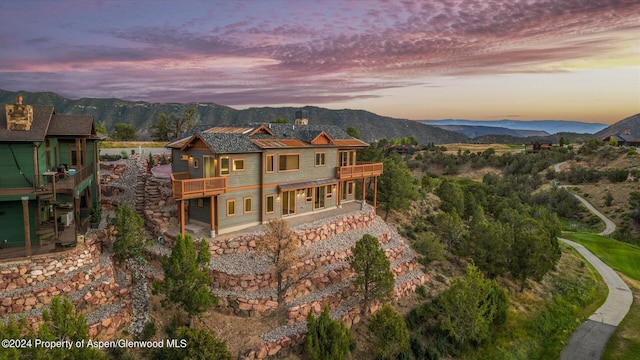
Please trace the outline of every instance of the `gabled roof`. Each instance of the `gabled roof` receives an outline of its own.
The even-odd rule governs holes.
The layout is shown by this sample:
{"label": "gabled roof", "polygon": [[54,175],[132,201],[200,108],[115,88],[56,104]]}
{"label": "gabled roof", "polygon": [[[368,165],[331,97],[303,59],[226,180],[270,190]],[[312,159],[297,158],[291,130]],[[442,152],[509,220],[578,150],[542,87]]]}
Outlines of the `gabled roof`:
{"label": "gabled roof", "polygon": [[6,117],[5,104],[0,104],[0,141],[7,142],[40,141],[44,141],[52,117],[55,112],[54,107],[49,105],[33,105],[33,122],[30,129],[26,131],[18,130],[8,130]]}
{"label": "gabled roof", "polygon": [[47,136],[85,136],[93,138],[98,138],[93,117],[89,116],[67,115],[57,114],[53,106],[49,105],[31,105],[33,108],[33,120],[30,130],[8,130],[7,126],[6,111],[4,111],[4,104],[0,104],[0,141],[9,142],[40,141],[44,141]]}
{"label": "gabled roof", "polygon": [[303,125],[281,124],[255,124],[247,126],[235,126],[215,127],[204,130],[200,129],[194,134],[169,143],[166,147],[178,149],[186,149],[197,138],[205,142],[214,153],[230,153],[259,152],[263,149],[282,148],[296,148],[326,146],[333,147],[365,147],[369,144],[352,137],[338,127],[329,125]]}
{"label": "gabled roof", "polygon": [[81,116],[69,115],[53,114],[48,130],[47,135],[60,136],[96,136],[96,133],[94,125],[93,117],[89,116]]}

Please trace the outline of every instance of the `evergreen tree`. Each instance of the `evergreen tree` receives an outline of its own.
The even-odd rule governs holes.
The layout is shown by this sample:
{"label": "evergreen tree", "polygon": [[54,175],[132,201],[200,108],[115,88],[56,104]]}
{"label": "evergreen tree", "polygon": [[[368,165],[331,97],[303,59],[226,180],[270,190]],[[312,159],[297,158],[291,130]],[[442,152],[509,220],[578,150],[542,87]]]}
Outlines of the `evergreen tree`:
{"label": "evergreen tree", "polygon": [[115,141],[135,141],[137,138],[136,132],[136,128],[128,124],[122,123],[118,123],[114,125],[114,131],[110,135],[111,139]]}
{"label": "evergreen tree", "polygon": [[158,360],[233,360],[235,358],[228,349],[225,341],[214,338],[207,329],[200,329],[185,327],[181,327],[176,330],[175,339],[183,340],[187,347],[166,347],[158,349],[154,354],[153,359]]}
{"label": "evergreen tree", "polygon": [[305,341],[306,352],[310,359],[315,360],[324,360],[326,359],[339,360],[346,359],[353,344],[352,332],[338,321],[332,320],[329,314],[329,308],[325,307],[322,313],[318,318],[314,317],[313,313],[310,309],[307,319],[307,326],[308,332]]}
{"label": "evergreen tree", "polygon": [[217,300],[211,292],[209,286],[211,281],[208,267],[210,262],[209,245],[203,238],[198,252],[190,234],[184,236],[177,234],[175,244],[170,255],[162,258],[162,266],[164,274],[164,282],[154,282],[154,293],[162,292],[165,296],[161,303],[166,309],[176,305],[188,314],[190,326],[193,322],[193,317],[207,311],[211,307],[217,304]]}
{"label": "evergreen tree", "polygon": [[436,232],[439,236],[441,240],[446,246],[447,250],[450,251],[455,247],[461,246],[463,240],[466,232],[463,221],[458,215],[457,211],[454,208],[451,213],[442,212],[437,215],[435,220]]}
{"label": "evergreen tree", "polygon": [[359,293],[363,294],[363,302],[362,313],[364,314],[370,303],[374,300],[379,300],[384,302],[390,299],[392,295],[395,283],[394,276],[390,269],[390,263],[379,243],[377,238],[366,233],[361,239],[356,242],[350,261],[351,268],[356,274],[356,278],[354,284]]}
{"label": "evergreen tree", "polygon": [[409,350],[409,335],[406,323],[401,315],[394,310],[389,304],[383,306],[380,310],[373,315],[367,327],[370,335],[368,340],[372,345],[372,351],[377,359],[395,359]]}
{"label": "evergreen tree", "polygon": [[115,216],[110,219],[110,223],[113,227],[113,234],[115,238],[113,245],[114,255],[119,261],[123,261],[127,259],[136,259],[142,256],[144,247],[147,245],[144,235],[144,222],[141,216],[140,216],[128,206],[123,206],[117,205],[115,211]]}
{"label": "evergreen tree", "polygon": [[408,207],[413,199],[417,198],[417,190],[414,184],[412,175],[406,164],[397,153],[394,152],[384,160],[384,173],[379,177],[378,186],[378,200],[381,206],[385,211],[385,220],[391,210],[397,210]]}
{"label": "evergreen tree", "polygon": [[440,209],[444,212],[450,213],[455,209],[458,214],[463,214],[465,205],[464,200],[464,194],[460,188],[456,183],[444,178],[440,185],[436,190],[436,194],[440,199]]}

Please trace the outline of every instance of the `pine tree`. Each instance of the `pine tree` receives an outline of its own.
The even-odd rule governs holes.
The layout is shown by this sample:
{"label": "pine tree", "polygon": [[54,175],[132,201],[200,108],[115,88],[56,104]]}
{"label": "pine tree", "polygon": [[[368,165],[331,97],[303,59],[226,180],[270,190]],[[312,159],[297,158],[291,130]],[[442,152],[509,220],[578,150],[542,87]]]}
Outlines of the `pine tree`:
{"label": "pine tree", "polygon": [[305,346],[308,356],[313,360],[324,360],[326,359],[339,360],[345,359],[348,355],[353,342],[351,331],[338,321],[330,319],[329,308],[325,307],[322,314],[318,318],[314,317],[313,313],[310,309],[307,319],[307,325],[308,333],[305,340]]}
{"label": "pine tree", "polygon": [[370,334],[369,342],[372,344],[372,351],[377,359],[396,359],[399,355],[403,354],[409,350],[409,333],[405,322],[402,316],[394,310],[391,306],[387,304],[382,307],[378,312],[373,315],[367,327]]}
{"label": "pine tree", "polygon": [[394,276],[390,269],[390,263],[379,243],[377,238],[366,233],[361,239],[356,242],[350,261],[351,268],[357,274],[354,283],[359,293],[363,294],[363,302],[362,313],[365,313],[370,303],[374,300],[379,300],[384,302],[390,299],[392,295],[395,283]]}
{"label": "pine tree", "polygon": [[184,236],[177,234],[176,241],[170,256],[162,256],[162,266],[164,273],[164,283],[154,282],[154,293],[162,292],[165,296],[161,304],[166,308],[170,308],[174,305],[178,306],[188,314],[191,326],[193,322],[193,317],[207,311],[211,307],[217,304],[217,300],[211,292],[209,286],[211,281],[208,268],[210,261],[209,247],[204,238],[197,253],[192,237],[188,234]]}
{"label": "pine tree", "polygon": [[115,240],[113,245],[114,255],[118,260],[123,261],[131,258],[135,259],[142,256],[144,248],[147,244],[144,237],[144,221],[137,213],[127,206],[117,206],[115,210],[115,217],[110,220],[110,223],[113,227],[113,233]]}

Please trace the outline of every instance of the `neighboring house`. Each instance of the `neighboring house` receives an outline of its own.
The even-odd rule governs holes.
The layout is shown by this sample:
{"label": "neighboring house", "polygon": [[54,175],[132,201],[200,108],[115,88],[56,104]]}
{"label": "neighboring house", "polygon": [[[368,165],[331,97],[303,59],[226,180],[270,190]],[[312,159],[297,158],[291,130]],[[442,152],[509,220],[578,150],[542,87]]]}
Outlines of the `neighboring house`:
{"label": "neighboring house", "polygon": [[609,142],[611,138],[616,139],[618,146],[640,147],[640,134],[632,134],[630,130],[625,130],[625,131],[607,137],[602,140],[606,142]]}
{"label": "neighboring house", "polygon": [[92,117],[57,114],[53,106],[22,104],[22,97],[18,95],[16,104],[5,104],[0,112],[0,230],[0,258],[28,256],[52,250],[58,245],[74,245],[78,235],[84,234],[83,226],[88,220],[93,204],[99,200],[97,135]]}
{"label": "neighboring house", "polygon": [[552,144],[551,142],[547,142],[533,141],[533,142],[526,144],[525,145],[525,152],[528,153],[536,153],[540,151],[546,150],[550,150],[552,148]]}
{"label": "neighboring house", "polygon": [[295,216],[318,211],[336,209],[341,203],[356,200],[356,182],[360,182],[362,191],[361,198],[368,187],[366,181],[373,180],[374,206],[376,201],[377,178],[383,171],[382,163],[361,163],[356,161],[356,149],[366,147],[367,143],[350,136],[336,126],[307,125],[306,119],[297,119],[295,124],[262,124],[239,127],[215,127],[166,145],[172,149],[172,180],[173,196],[177,200],[181,233],[185,234],[185,225],[195,221],[206,225],[213,236],[263,223],[273,218]]}

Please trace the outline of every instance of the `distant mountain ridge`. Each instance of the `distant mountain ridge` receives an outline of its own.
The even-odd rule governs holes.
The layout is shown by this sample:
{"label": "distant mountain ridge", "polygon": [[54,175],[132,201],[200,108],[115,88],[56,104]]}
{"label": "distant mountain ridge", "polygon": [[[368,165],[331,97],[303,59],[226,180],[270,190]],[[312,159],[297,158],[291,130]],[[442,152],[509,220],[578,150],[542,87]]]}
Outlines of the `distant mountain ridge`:
{"label": "distant mountain ridge", "polygon": [[435,125],[439,128],[463,134],[473,139],[481,136],[492,135],[507,135],[515,137],[523,137],[536,136],[541,137],[551,135],[547,132],[538,130],[522,130],[505,128],[501,127],[485,126],[459,125]]}
{"label": "distant mountain ridge", "polygon": [[535,120],[527,121],[511,120],[507,119],[494,121],[486,120],[447,119],[435,120],[423,121],[424,124],[438,126],[445,125],[449,126],[453,125],[460,126],[464,125],[469,126],[480,126],[505,128],[513,130],[525,130],[544,131],[550,134],[554,134],[562,132],[568,132],[582,134],[593,134],[606,128],[609,125],[598,123],[591,123],[574,121],[560,120]]}
{"label": "distant mountain ridge", "polygon": [[292,124],[297,110],[308,110],[310,124],[324,124],[338,126],[345,130],[349,125],[357,128],[363,140],[370,142],[384,138],[400,138],[414,136],[419,143],[426,144],[431,142],[438,144],[460,142],[465,142],[468,138],[464,135],[442,129],[415,121],[386,117],[362,110],[332,110],[313,106],[297,107],[264,107],[239,110],[213,103],[150,103],[139,101],[129,101],[112,98],[107,99],[83,98],[76,100],[67,99],[53,92],[29,92],[23,91],[13,92],[0,89],[0,103],[15,103],[16,95],[22,95],[25,104],[53,105],[59,114],[88,115],[103,123],[109,132],[116,123],[126,123],[137,128],[140,139],[150,139],[149,127],[158,121],[158,114],[163,113],[181,115],[185,108],[195,108],[199,126],[236,125],[272,121],[282,117]]}

